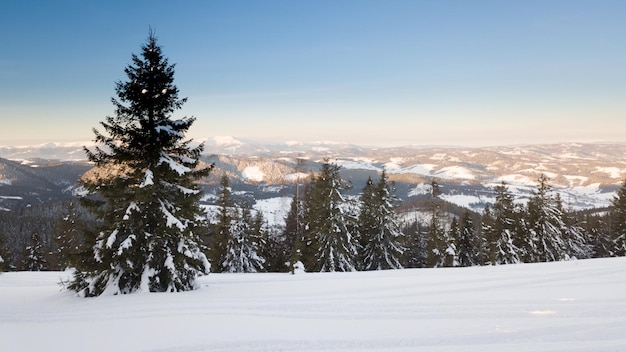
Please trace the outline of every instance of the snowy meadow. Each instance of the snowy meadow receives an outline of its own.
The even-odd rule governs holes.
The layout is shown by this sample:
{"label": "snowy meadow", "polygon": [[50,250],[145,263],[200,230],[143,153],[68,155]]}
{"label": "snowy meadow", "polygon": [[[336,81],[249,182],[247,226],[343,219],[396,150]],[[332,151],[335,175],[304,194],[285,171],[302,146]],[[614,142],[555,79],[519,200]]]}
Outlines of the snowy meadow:
{"label": "snowy meadow", "polygon": [[626,257],[562,262],[461,268],[416,269],[342,273],[262,274],[211,274],[199,279],[200,289],[182,293],[139,293],[127,295],[80,298],[70,291],[63,291],[57,283],[70,275],[66,272],[10,272],[0,274],[0,351],[150,351],[167,352],[190,351],[565,351],[626,351]]}

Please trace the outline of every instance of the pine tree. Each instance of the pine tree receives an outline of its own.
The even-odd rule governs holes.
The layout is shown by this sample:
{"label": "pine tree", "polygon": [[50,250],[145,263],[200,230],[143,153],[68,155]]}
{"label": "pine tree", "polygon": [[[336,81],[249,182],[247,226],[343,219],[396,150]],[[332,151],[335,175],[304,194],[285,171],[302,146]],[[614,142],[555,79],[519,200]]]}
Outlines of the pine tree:
{"label": "pine tree", "polygon": [[541,262],[555,261],[568,259],[566,246],[563,238],[562,229],[566,226],[563,222],[561,206],[559,200],[552,193],[552,186],[549,184],[549,180],[543,173],[538,180],[538,187],[528,202],[527,207],[527,221],[530,242],[528,248],[531,252],[530,257],[532,261]]}
{"label": "pine tree", "polygon": [[423,225],[419,220],[416,219],[407,225],[406,224],[403,230],[405,240],[404,245],[406,249],[403,256],[403,267],[408,268],[424,268],[427,266],[428,256],[428,234]]}
{"label": "pine tree", "polygon": [[453,266],[455,262],[456,252],[454,241],[454,237],[449,234],[446,230],[442,221],[442,216],[440,212],[440,202],[437,197],[441,194],[438,183],[434,179],[431,183],[431,198],[429,204],[431,214],[428,232],[428,240],[427,244],[428,254],[428,259],[427,266],[432,267]]}
{"label": "pine tree", "polygon": [[474,266],[479,264],[478,260],[479,252],[479,241],[477,237],[471,213],[466,210],[462,213],[459,228],[459,237],[457,243],[457,260],[459,266]]}
{"label": "pine tree", "polygon": [[235,217],[229,232],[226,244],[226,251],[224,260],[222,264],[225,272],[253,273],[263,271],[264,267],[265,259],[259,256],[262,238],[260,225],[251,215],[251,210],[248,205],[244,205],[239,214]]}
{"label": "pine tree", "polygon": [[306,251],[305,244],[306,240],[304,237],[304,225],[307,202],[306,202],[308,191],[308,185],[304,185],[304,187],[300,187],[300,184],[297,184],[288,213],[285,220],[285,228],[283,232],[285,255],[291,272],[293,272],[293,265],[299,261],[303,260],[302,256]]}
{"label": "pine tree", "polygon": [[397,199],[392,192],[392,185],[388,184],[386,172],[383,170],[378,184],[374,187],[370,178],[364,188],[361,197],[361,203],[358,225],[362,251],[362,269],[367,270],[402,269],[401,258],[405,249],[402,245],[403,235],[400,230],[395,214],[394,203]]}
{"label": "pine tree", "polygon": [[199,158],[203,145],[192,148],[184,136],[195,120],[191,118],[172,119],[172,114],[181,108],[187,99],[178,99],[178,89],[174,84],[174,68],[163,55],[152,31],[142,48],[141,57],[132,54],[132,64],[126,67],[127,80],[116,82],[117,99],[112,99],[116,115],[107,117],[101,124],[107,133],[104,135],[94,128],[95,142],[101,146],[92,151],[85,148],[88,157],[101,171],[97,180],[85,180],[82,185],[96,198],[84,203],[102,223],[98,232],[87,235],[93,247],[93,261],[78,267],[73,281],[69,287],[86,296],[95,296],[103,293],[124,294],[139,291],[162,292],[186,291],[195,288],[195,278],[208,272],[210,265],[204,253],[198,234],[207,224],[198,203],[202,194],[194,181],[207,176],[211,168],[198,168]]}
{"label": "pine tree", "polygon": [[626,256],[626,181],[625,179],[613,200],[610,208],[611,218],[611,235],[613,243],[613,253],[618,256]]}
{"label": "pine tree", "polygon": [[227,243],[231,235],[232,227],[237,214],[234,202],[232,199],[232,192],[228,178],[225,174],[221,176],[220,185],[220,190],[216,204],[218,208],[217,222],[213,227],[213,232],[209,242],[211,261],[216,264],[212,266],[212,270],[216,272],[220,272],[224,271],[223,264],[226,258],[226,251]]}
{"label": "pine tree", "polygon": [[9,266],[7,253],[5,242],[5,238],[4,234],[0,231],[0,272],[7,270]]}
{"label": "pine tree", "polygon": [[307,205],[307,215],[305,229],[305,237],[311,246],[310,248],[315,250],[315,261],[305,267],[309,270],[316,271],[354,271],[357,252],[357,246],[356,239],[350,231],[350,223],[355,220],[350,219],[345,208],[346,201],[341,192],[345,189],[340,177],[340,167],[326,160],[322,165],[319,175],[313,179]]}
{"label": "pine tree", "polygon": [[70,267],[76,267],[80,265],[80,254],[84,244],[84,240],[82,232],[84,228],[82,220],[75,201],[68,201],[65,216],[58,221],[55,227],[56,234],[53,239],[56,245],[56,254],[61,270]]}
{"label": "pine tree", "polygon": [[28,271],[41,271],[47,269],[47,262],[45,259],[45,252],[44,247],[41,242],[38,234],[32,232],[30,239],[30,243],[25,249],[23,257],[22,265],[22,269]]}
{"label": "pine tree", "polygon": [[[561,230],[566,251],[566,259],[586,259],[592,257],[593,250],[589,236],[583,227],[579,225],[572,211],[566,211],[561,208],[563,224],[563,228]],[[557,193],[557,204],[561,204],[559,195]]]}
{"label": "pine tree", "polygon": [[493,221],[490,228],[486,231],[490,250],[490,259],[492,264],[511,264],[520,262],[519,253],[520,249],[515,242],[519,243],[517,230],[519,226],[519,212],[514,202],[514,198],[505,183],[503,183],[495,188],[495,201],[492,211]]}
{"label": "pine tree", "polygon": [[584,231],[588,234],[589,242],[591,249],[591,258],[602,258],[615,256],[614,252],[615,248],[614,243],[611,239],[609,232],[609,225],[607,220],[607,216],[603,216],[595,214],[590,214],[586,213],[584,217]]}

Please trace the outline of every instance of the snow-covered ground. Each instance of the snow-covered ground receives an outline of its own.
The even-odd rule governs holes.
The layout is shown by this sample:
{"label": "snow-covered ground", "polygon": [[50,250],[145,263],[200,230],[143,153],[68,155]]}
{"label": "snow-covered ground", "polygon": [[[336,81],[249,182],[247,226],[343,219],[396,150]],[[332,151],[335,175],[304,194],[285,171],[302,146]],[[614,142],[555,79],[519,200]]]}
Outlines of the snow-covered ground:
{"label": "snow-covered ground", "polygon": [[83,299],[61,290],[56,283],[69,274],[58,272],[30,273],[0,273],[0,351],[149,351],[168,352],[191,351],[544,351],[626,351],[626,257],[594,260],[485,267],[438,269],[418,269],[376,272],[299,274],[212,274],[200,280],[201,289],[183,293],[139,294]]}

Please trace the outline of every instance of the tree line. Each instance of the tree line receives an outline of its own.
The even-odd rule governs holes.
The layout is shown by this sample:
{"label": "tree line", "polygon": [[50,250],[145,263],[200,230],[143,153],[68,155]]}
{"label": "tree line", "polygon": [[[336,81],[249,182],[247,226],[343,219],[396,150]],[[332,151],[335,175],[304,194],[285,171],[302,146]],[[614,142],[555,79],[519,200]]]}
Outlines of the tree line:
{"label": "tree line", "polygon": [[[352,185],[341,178],[339,165],[325,161],[318,172],[296,188],[283,228],[268,227],[261,211],[254,210],[250,203],[234,201],[228,177],[222,175],[215,218],[198,232],[213,272],[292,272],[295,265],[301,265],[308,271],[344,271],[510,264],[604,257],[626,255],[626,180],[621,186],[608,209],[602,212],[572,211],[564,208],[562,200],[545,175],[539,177],[536,188],[526,203],[517,202],[505,182],[494,188],[495,201],[480,214],[464,209],[459,216],[444,212],[437,181],[431,181],[431,191],[425,208],[413,210],[423,215],[418,219],[402,218],[397,209],[399,202],[394,192],[394,185],[383,170],[378,179],[369,178],[357,198],[343,195]],[[84,236],[99,225],[77,201],[66,202],[63,216],[50,226],[46,237],[34,231],[17,251],[7,248],[7,236],[0,235],[0,256],[4,270],[61,270],[79,265],[93,255]]]}

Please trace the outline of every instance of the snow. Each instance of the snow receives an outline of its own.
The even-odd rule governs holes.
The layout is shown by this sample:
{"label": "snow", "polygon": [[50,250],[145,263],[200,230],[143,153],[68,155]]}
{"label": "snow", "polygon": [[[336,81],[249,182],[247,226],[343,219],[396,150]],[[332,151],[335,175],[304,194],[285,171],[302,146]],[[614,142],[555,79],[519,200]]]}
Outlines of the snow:
{"label": "snow", "polygon": [[445,167],[441,169],[436,172],[436,176],[445,179],[466,179],[471,180],[475,179],[475,177],[470,170],[466,168],[458,166],[451,166],[449,167]]}
{"label": "snow", "polygon": [[181,293],[138,294],[92,298],[79,298],[69,292],[59,292],[58,281],[69,277],[69,272],[14,272],[0,274],[0,350],[30,352],[53,351],[151,351],[168,352],[191,351],[476,351],[620,351],[626,350],[626,280],[626,258],[605,259],[482,267],[396,270],[375,272],[283,274],[212,274],[199,278],[200,290]]}
{"label": "snow", "polygon": [[283,227],[292,202],[292,197],[276,197],[272,198],[257,200],[254,206],[254,209],[263,213],[264,219],[269,227]]}
{"label": "snow", "polygon": [[609,175],[609,177],[616,179],[620,179],[621,178],[621,174],[626,170],[615,167],[596,167],[597,172],[600,172],[605,173]]}
{"label": "snow", "polygon": [[480,211],[484,210],[483,202],[488,201],[492,202],[496,199],[487,197],[484,199],[478,196],[458,194],[452,195],[443,194],[439,197],[447,201],[476,211]]}
{"label": "snow", "polygon": [[191,169],[173,160],[169,155],[163,154],[162,154],[160,159],[157,165],[161,165],[163,163],[167,163],[171,170],[176,171],[179,175],[183,176],[182,175],[191,171]]}
{"label": "snow", "polygon": [[373,165],[373,160],[366,158],[356,158],[353,160],[337,160],[336,164],[345,169],[363,170],[367,170],[380,172],[383,170],[379,167]]}
{"label": "snow", "polygon": [[142,183],[141,183],[139,187],[142,188],[149,186],[154,184],[153,179],[153,172],[150,170],[146,170],[144,179]]}
{"label": "snow", "polygon": [[409,191],[408,195],[409,197],[423,195],[427,195],[431,193],[432,191],[432,186],[429,184],[421,183],[416,185],[413,189]]}
{"label": "snow", "polygon": [[395,174],[410,173],[429,176],[432,175],[432,172],[436,166],[437,165],[431,164],[419,164],[412,166],[408,167],[399,169],[390,169],[389,172]]}
{"label": "snow", "polygon": [[285,175],[285,180],[289,182],[296,182],[305,181],[309,178],[310,174],[309,173],[305,173],[297,172],[298,173],[293,173]]}
{"label": "snow", "polygon": [[257,182],[262,182],[264,178],[264,174],[258,166],[248,166],[242,171],[242,175],[245,179]]}
{"label": "snow", "polygon": [[236,146],[243,145],[243,142],[242,142],[231,136],[215,136],[213,139],[216,145],[221,146]]}

